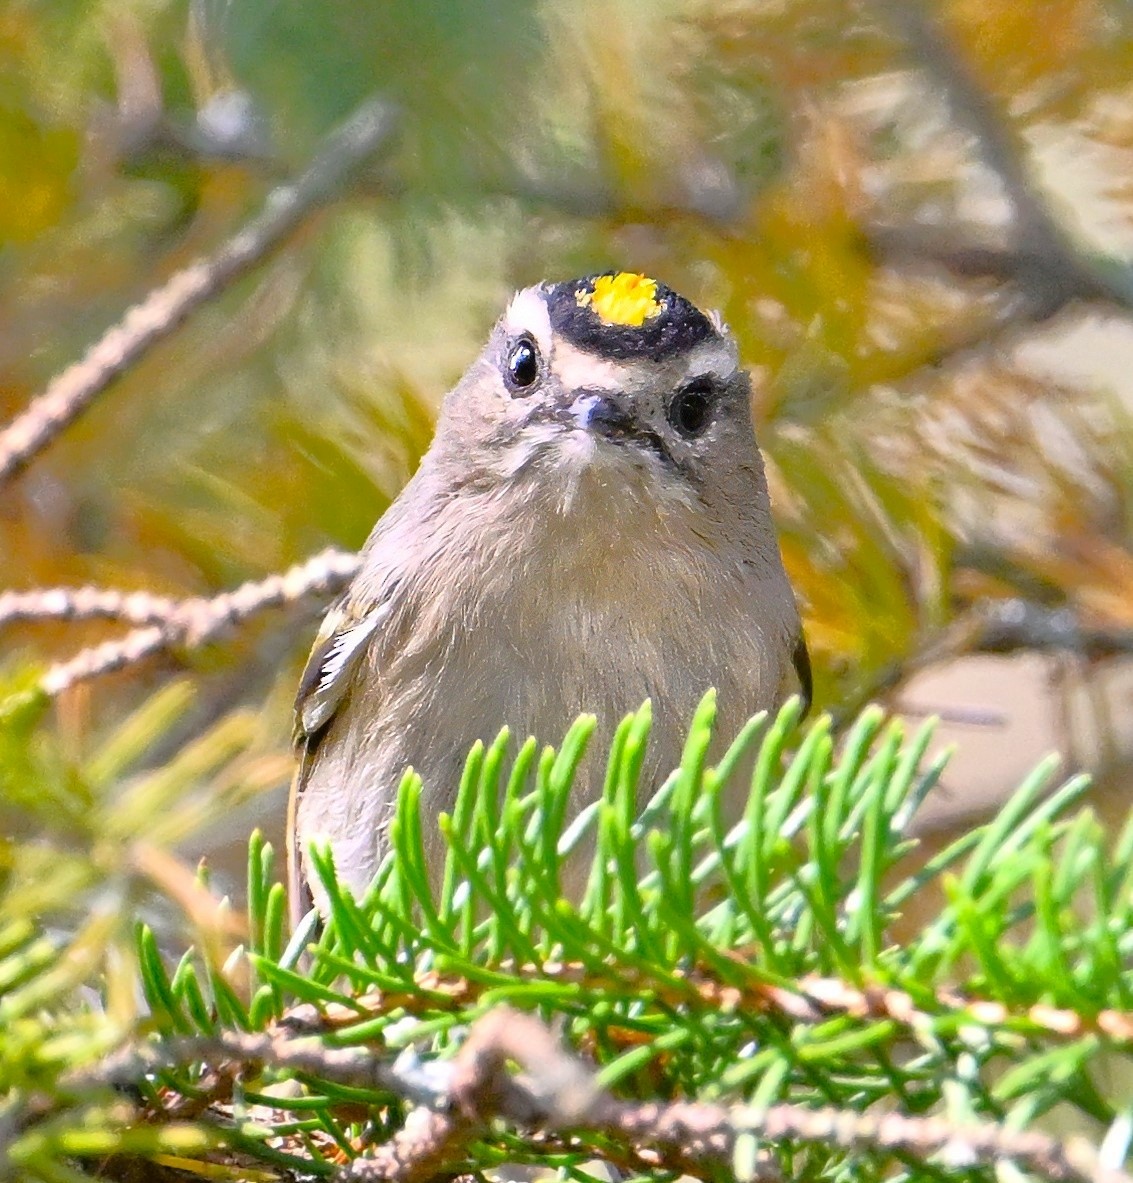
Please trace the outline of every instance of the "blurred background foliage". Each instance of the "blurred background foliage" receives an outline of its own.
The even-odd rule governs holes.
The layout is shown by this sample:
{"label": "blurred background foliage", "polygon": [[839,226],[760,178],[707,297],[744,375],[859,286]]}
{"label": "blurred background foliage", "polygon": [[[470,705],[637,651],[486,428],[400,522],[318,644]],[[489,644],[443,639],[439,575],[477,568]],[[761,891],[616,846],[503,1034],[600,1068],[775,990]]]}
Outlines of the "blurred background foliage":
{"label": "blurred background foliage", "polygon": [[[331,543],[356,549],[427,447],[437,406],[517,286],[616,266],[653,274],[726,317],[755,376],[755,409],[788,566],[805,613],[821,705],[837,710],[901,687],[973,603],[1012,597],[1059,609],[1114,644],[1069,658],[1088,677],[1124,645],[1133,626],[1133,390],[1125,365],[1133,296],[1123,256],[1133,242],[1133,8],[1118,0],[942,0],[930,26],[904,16],[917,6],[848,0],[607,0],[301,4],[296,0],[6,0],[0,8],[0,416],[8,420],[129,306],[191,259],[220,245],[364,97],[385,95],[402,109],[398,141],[264,265],[213,302],[151,354],[0,495],[0,546],[7,587],[86,583],[203,596],[282,568]],[[246,782],[272,791],[223,796],[231,837],[241,852],[253,816],[278,833],[290,722],[288,700],[310,637],[306,616],[264,617],[224,645],[166,658],[61,696],[47,725],[59,764],[85,770],[170,672],[191,668],[196,693],[162,717],[161,739],[128,750],[152,768],[232,718]],[[3,652],[43,663],[112,633],[108,625],[34,623],[5,630]]]}

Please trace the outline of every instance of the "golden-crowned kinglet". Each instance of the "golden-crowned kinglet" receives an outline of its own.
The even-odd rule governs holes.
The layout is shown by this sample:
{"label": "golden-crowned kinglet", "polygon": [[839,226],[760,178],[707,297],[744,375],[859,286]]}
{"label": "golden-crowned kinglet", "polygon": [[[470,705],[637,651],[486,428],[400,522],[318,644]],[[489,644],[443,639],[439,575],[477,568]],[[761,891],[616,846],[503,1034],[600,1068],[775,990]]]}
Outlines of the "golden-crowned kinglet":
{"label": "golden-crowned kinglet", "polygon": [[[654,724],[643,785],[653,786],[678,763],[684,732],[706,688],[718,689],[718,733],[729,738],[750,715],[810,686],[809,664],[796,604],[783,567],[751,419],[749,382],[728,329],[662,284],[635,273],[610,273],[520,290],[493,331],[485,349],[443,403],[434,441],[413,478],[376,526],[364,548],[360,572],[321,626],[296,701],[300,760],[289,813],[293,903],[298,904],[304,879],[321,907],[321,886],[301,868],[301,854],[312,838],[329,842],[341,882],[361,893],[379,866],[401,776],[410,765],[422,776],[427,855],[439,864],[443,839],[429,820],[453,807],[465,757],[476,740],[491,741],[504,723],[519,734],[556,742],[580,712],[597,713],[599,752],[623,714],[652,699]],[[592,752],[576,786],[578,808],[596,795],[603,771]]]}

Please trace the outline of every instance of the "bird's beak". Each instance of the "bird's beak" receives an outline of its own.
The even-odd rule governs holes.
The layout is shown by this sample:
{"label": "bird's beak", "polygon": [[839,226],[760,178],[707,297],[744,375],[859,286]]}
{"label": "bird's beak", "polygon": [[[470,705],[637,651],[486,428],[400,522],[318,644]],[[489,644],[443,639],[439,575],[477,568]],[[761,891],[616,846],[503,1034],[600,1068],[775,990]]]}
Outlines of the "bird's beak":
{"label": "bird's beak", "polygon": [[634,426],[632,418],[611,396],[599,392],[583,391],[576,395],[568,410],[569,417],[580,427],[613,437],[623,437],[631,433]]}
{"label": "bird's beak", "polygon": [[580,427],[616,444],[642,446],[655,454],[671,465],[674,461],[662,438],[632,415],[621,400],[605,392],[590,390],[579,390],[567,407],[567,417]]}

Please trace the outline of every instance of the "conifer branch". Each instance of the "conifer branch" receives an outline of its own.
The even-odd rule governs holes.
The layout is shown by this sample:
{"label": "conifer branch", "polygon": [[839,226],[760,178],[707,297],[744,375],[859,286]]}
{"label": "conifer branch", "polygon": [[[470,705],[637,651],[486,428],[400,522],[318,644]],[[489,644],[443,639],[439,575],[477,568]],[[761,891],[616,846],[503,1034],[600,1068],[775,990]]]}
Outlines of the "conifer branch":
{"label": "conifer branch", "polygon": [[971,135],[978,157],[998,179],[1011,206],[1013,218],[1009,246],[949,240],[934,229],[878,225],[867,233],[878,253],[934,261],[961,275],[978,275],[1014,281],[1026,298],[1028,319],[1044,321],[1073,301],[1101,301],[1133,313],[1133,269],[1116,259],[1099,256],[1077,241],[1051,208],[1027,161],[1026,151],[938,20],[932,18],[922,0],[887,0],[881,7],[907,46],[910,55],[942,97],[957,125]]}
{"label": "conifer branch", "polygon": [[120,591],[116,589],[86,586],[75,588],[63,587],[39,588],[26,591],[0,591],[0,627],[24,621],[78,621],[103,619],[138,625],[168,622],[176,613],[180,604],[176,599],[144,591]]}
{"label": "conifer branch", "polygon": [[[1086,810],[1067,815],[1086,787],[1078,777],[1051,791],[1052,762],[1039,766],[993,820],[953,843],[894,885],[891,874],[909,855],[908,827],[944,765],[925,761],[932,728],[910,737],[871,708],[833,749],[828,717],[797,736],[798,703],[748,726],[716,769],[703,766],[716,711],[711,693],[697,709],[679,774],[644,805],[633,805],[649,710],[627,717],[612,744],[589,881],[594,887],[573,903],[562,896],[564,810],[594,721],[585,718],[533,768],[533,743],[508,771],[505,736],[471,753],[446,838],[452,870],[438,887],[425,871],[419,780],[404,780],[390,834],[397,852],[362,899],[337,884],[329,852],[311,849],[330,901],[320,935],[308,917],[290,937],[271,844],[256,834],[249,845],[247,913],[241,948],[168,955],[144,924],[135,931],[135,956],[146,1006],[143,1024],[78,1041],[80,1070],[60,1062],[38,1090],[15,1097],[9,1132],[13,1157],[43,1166],[113,1153],[146,1160],[216,1151],[231,1168],[260,1163],[278,1176],[415,1182],[512,1161],[571,1167],[594,1158],[649,1176],[794,1178],[804,1160],[815,1176],[867,1169],[857,1158],[896,1156],[917,1174],[1010,1163],[1052,1181],[1126,1183],[1122,1121],[1114,1121],[1099,1153],[1031,1130],[1042,1112],[1063,1101],[1093,1115],[1100,1107],[1078,1087],[1098,1051],[1128,1059],[1133,1025],[1127,1009],[1130,918],[1128,871],[1133,823],[1113,839]],[[21,982],[0,1007],[6,1016],[39,1014],[69,958],[25,923],[0,934],[0,979]],[[892,945],[887,927],[911,897],[947,875],[950,895],[918,938]],[[722,781],[746,759],[755,759],[757,808],[729,829],[719,811]],[[101,1121],[101,1141],[42,1142],[43,1128],[80,1129]],[[64,1031],[84,1031],[81,1007]],[[59,1039],[55,1011],[41,1021]]]}
{"label": "conifer branch", "polygon": [[[139,612],[151,612],[154,623],[133,630],[124,637],[81,650],[75,657],[52,666],[42,679],[42,688],[49,696],[56,696],[74,684],[133,665],[157,653],[177,648],[193,650],[219,638],[227,629],[267,609],[332,595],[340,590],[356,572],[359,560],[356,555],[332,549],[279,573],[258,581],[250,581],[234,590],[212,598],[195,598],[163,604],[154,596],[139,605]],[[67,595],[59,596],[60,605],[67,605]],[[50,597],[58,591],[41,593]]]}
{"label": "conifer branch", "polygon": [[[537,1120],[560,1133],[575,1129],[593,1129],[635,1145],[642,1144],[658,1149],[662,1169],[700,1174],[708,1164],[735,1168],[739,1139],[813,1141],[843,1149],[907,1152],[922,1160],[938,1155],[965,1164],[1012,1161],[1049,1179],[1088,1183],[1131,1183],[1126,1172],[1101,1168],[1086,1145],[1064,1142],[1036,1132],[1015,1132],[985,1123],[964,1126],[941,1119],[855,1113],[834,1108],[814,1109],[783,1103],[762,1109],[687,1102],[637,1104],[619,1101],[598,1087],[595,1078],[582,1062],[562,1051],[549,1028],[530,1016],[499,1007],[476,1024],[454,1064],[451,1094],[461,1114],[486,1120],[501,1116],[521,1126]],[[342,1180],[384,1178],[359,1169],[360,1159],[340,1173]],[[517,1063],[527,1080],[504,1076],[508,1060]],[[401,1174],[406,1183],[415,1183],[423,1175]]]}
{"label": "conifer branch", "polygon": [[476,1021],[454,1059],[431,1066],[428,1077],[411,1066],[388,1065],[364,1048],[336,1048],[280,1030],[259,1034],[229,1032],[134,1048],[67,1082],[69,1088],[139,1084],[143,1075],[206,1058],[218,1080],[230,1081],[256,1064],[305,1073],[355,1087],[377,1089],[420,1104],[393,1137],[334,1173],[335,1183],[421,1183],[469,1158],[475,1141],[500,1122],[514,1129],[554,1134],[587,1145],[587,1135],[600,1134],[660,1169],[704,1177],[715,1167],[736,1169],[739,1154],[751,1152],[744,1174],[766,1178],[779,1176],[758,1145],[790,1140],[877,1153],[901,1152],[925,1161],[941,1155],[951,1165],[993,1165],[1007,1160],[1057,1183],[1132,1183],[1126,1172],[1101,1166],[1085,1143],[1060,1140],[1039,1132],[1017,1132],[989,1123],[960,1124],[940,1118],[866,1113],[781,1103],[762,1108],[694,1102],[625,1102],[605,1091],[586,1063],[563,1049],[549,1027],[531,1015],[502,1005]]}
{"label": "conifer branch", "polygon": [[0,486],[13,477],[67,428],[100,393],[197,309],[229,286],[283,242],[315,206],[328,198],[354,168],[389,141],[396,121],[392,106],[380,100],[369,100],[332,134],[312,164],[295,180],[270,192],[260,213],[209,257],[183,268],[134,307],[91,348],[81,360],[57,375],[31,405],[0,433]]}
{"label": "conifer branch", "polygon": [[[686,1007],[699,1002],[706,1010],[768,1013],[803,1022],[818,1023],[840,1014],[857,1019],[887,1019],[909,1030],[929,1029],[942,1015],[987,1027],[1030,1028],[1049,1037],[1074,1040],[1098,1033],[1114,1043],[1133,1047],[1133,1012],[1105,1009],[1092,1014],[1041,1004],[1016,1009],[994,999],[972,997],[954,989],[940,988],[932,994],[936,1014],[919,1005],[908,992],[878,983],[858,986],[839,978],[807,975],[790,988],[755,980],[739,986],[701,969],[669,974],[668,983],[640,980],[637,987],[671,1007]],[[368,992],[353,999],[350,1006],[332,1003],[320,1008],[300,1003],[280,1020],[295,1034],[322,1034],[357,1023],[363,1018],[395,1013],[422,1014],[436,1010],[442,1001],[455,1011],[475,1004],[494,986],[460,975],[443,975],[432,969],[416,976],[413,989]],[[580,962],[498,967],[523,978],[574,986],[590,991],[634,988],[636,978],[631,968],[621,967],[615,980]]]}

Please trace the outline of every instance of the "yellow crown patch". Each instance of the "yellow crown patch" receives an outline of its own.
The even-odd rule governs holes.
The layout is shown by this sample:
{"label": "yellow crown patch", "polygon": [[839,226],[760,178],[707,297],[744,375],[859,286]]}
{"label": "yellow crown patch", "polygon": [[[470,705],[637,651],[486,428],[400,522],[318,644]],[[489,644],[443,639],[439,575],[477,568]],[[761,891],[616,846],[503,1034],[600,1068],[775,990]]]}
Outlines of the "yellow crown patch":
{"label": "yellow crown patch", "polygon": [[647,320],[660,314],[664,307],[657,297],[657,282],[641,274],[620,272],[613,275],[602,275],[595,280],[591,291],[578,291],[575,296],[580,307],[589,307],[605,324],[639,327]]}

